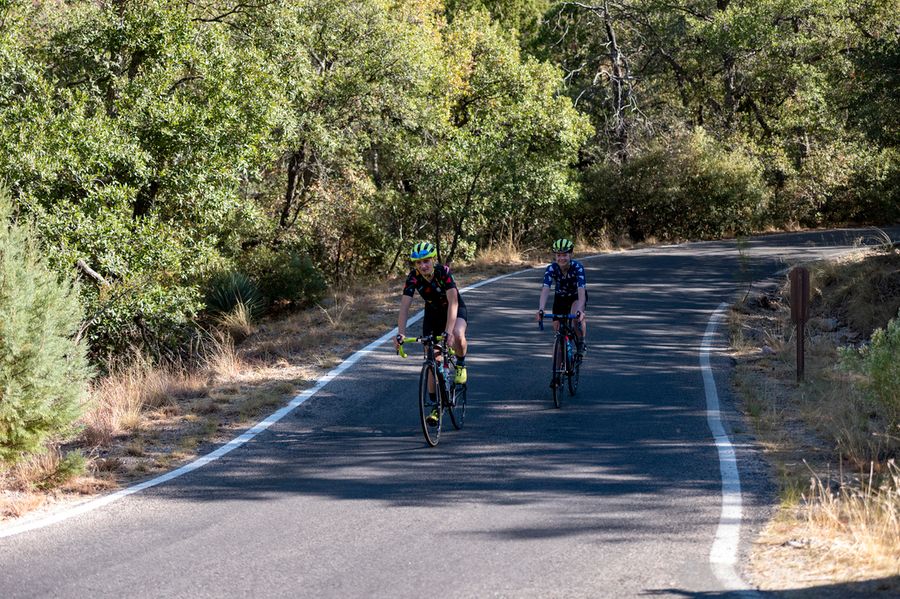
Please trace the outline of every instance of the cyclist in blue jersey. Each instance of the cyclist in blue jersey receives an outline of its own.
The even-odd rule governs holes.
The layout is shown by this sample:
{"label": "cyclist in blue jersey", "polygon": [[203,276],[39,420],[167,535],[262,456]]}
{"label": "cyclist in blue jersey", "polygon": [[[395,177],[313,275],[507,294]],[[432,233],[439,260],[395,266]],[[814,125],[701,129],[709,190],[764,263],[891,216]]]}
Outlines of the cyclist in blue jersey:
{"label": "cyclist in blue jersey", "polygon": [[[584,266],[578,261],[573,259],[574,243],[566,238],[556,239],[552,245],[552,250],[555,254],[555,261],[549,264],[544,274],[537,318],[542,318],[551,287],[555,289],[552,314],[579,314],[576,330],[577,359],[582,359],[585,353],[586,324],[585,313],[588,298]],[[554,318],[554,330],[558,330],[558,319]]]}

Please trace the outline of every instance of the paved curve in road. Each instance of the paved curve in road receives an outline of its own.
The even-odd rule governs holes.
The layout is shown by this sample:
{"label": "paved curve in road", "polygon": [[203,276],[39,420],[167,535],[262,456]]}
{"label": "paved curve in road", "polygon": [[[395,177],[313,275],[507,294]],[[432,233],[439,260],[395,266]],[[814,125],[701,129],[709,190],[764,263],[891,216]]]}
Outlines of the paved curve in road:
{"label": "paved curve in road", "polygon": [[[721,302],[731,302],[742,286],[741,265],[750,268],[758,280],[785,267],[785,263],[845,250],[865,231],[772,235],[751,240],[741,261],[734,242],[711,242],[616,253],[585,259],[590,289],[589,348],[578,395],[554,410],[548,387],[551,337],[532,321],[542,275],[538,269],[520,273],[466,293],[470,316],[470,407],[464,431],[447,431],[436,449],[425,448],[418,426],[415,396],[418,363],[397,358],[385,345],[363,359],[282,420],[241,447],[202,468],[109,505],[36,530],[0,539],[0,597],[476,597],[737,597],[710,567],[710,553],[722,512],[720,464],[709,427],[698,353],[711,315]],[[740,557],[744,557],[752,531],[767,516],[772,497],[761,467],[739,425],[730,427],[722,326],[711,358],[724,411],[739,457],[743,489],[743,524]]]}

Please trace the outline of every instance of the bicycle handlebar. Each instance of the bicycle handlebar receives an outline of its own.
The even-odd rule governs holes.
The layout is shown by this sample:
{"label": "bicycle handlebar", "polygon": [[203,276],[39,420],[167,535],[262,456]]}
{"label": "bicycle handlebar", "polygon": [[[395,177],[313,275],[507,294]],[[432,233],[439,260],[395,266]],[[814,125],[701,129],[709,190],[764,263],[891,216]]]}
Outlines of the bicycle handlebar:
{"label": "bicycle handlebar", "polygon": [[573,320],[577,319],[581,314],[581,312],[578,312],[574,314],[561,314],[545,313],[541,313],[539,319],[539,324],[540,330],[544,330],[543,323],[544,318],[555,318]]}
{"label": "bicycle handlebar", "polygon": [[433,336],[429,335],[430,336],[418,337],[403,337],[399,341],[399,346],[396,353],[403,358],[409,357],[403,349],[403,344],[406,343],[418,342],[425,343],[431,342],[442,343],[445,339],[444,335]]}

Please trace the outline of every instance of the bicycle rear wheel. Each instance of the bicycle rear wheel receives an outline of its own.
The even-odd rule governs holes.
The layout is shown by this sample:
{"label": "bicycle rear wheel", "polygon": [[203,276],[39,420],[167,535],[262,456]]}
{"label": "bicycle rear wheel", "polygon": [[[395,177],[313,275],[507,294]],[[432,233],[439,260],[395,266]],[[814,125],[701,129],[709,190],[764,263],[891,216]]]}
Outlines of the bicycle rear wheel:
{"label": "bicycle rear wheel", "polygon": [[[440,391],[437,386],[441,383],[437,380],[434,365],[425,363],[420,374],[419,397],[420,420],[425,439],[429,446],[433,447],[438,444],[440,436],[443,411],[440,404]],[[435,392],[435,400],[431,399],[428,389],[429,374],[434,382]],[[436,420],[429,421],[432,414],[436,415]]]}
{"label": "bicycle rear wheel", "polygon": [[562,337],[557,337],[554,347],[553,362],[553,369],[551,383],[554,405],[557,409],[561,407],[561,398],[563,391],[562,373],[565,373],[565,353],[566,349]]}
{"label": "bicycle rear wheel", "polygon": [[570,396],[574,396],[577,391],[579,380],[581,361],[578,357],[571,359],[567,369],[568,385]]}
{"label": "bicycle rear wheel", "polygon": [[467,384],[455,385],[452,391],[452,398],[449,410],[451,421],[455,429],[460,430],[463,426],[466,413],[467,391]]}

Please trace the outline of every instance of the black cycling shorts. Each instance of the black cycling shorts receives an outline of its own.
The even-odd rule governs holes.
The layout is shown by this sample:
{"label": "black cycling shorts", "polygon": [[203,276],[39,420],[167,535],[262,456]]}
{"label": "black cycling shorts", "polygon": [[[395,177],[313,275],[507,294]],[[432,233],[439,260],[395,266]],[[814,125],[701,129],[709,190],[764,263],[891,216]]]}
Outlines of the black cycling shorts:
{"label": "black cycling shorts", "polygon": [[[563,296],[555,295],[553,303],[552,312],[554,314],[569,314],[572,306],[577,299],[577,295],[571,296]],[[586,311],[588,300],[588,294],[586,289],[585,294],[584,311]],[[555,321],[560,320],[557,318],[552,319]]]}
{"label": "black cycling shorts", "polygon": [[[423,325],[423,336],[433,335],[439,335],[446,331],[447,317],[447,308],[442,308],[431,310],[427,308],[424,310]],[[468,322],[466,305],[460,301],[457,312],[457,319],[461,319]]]}

